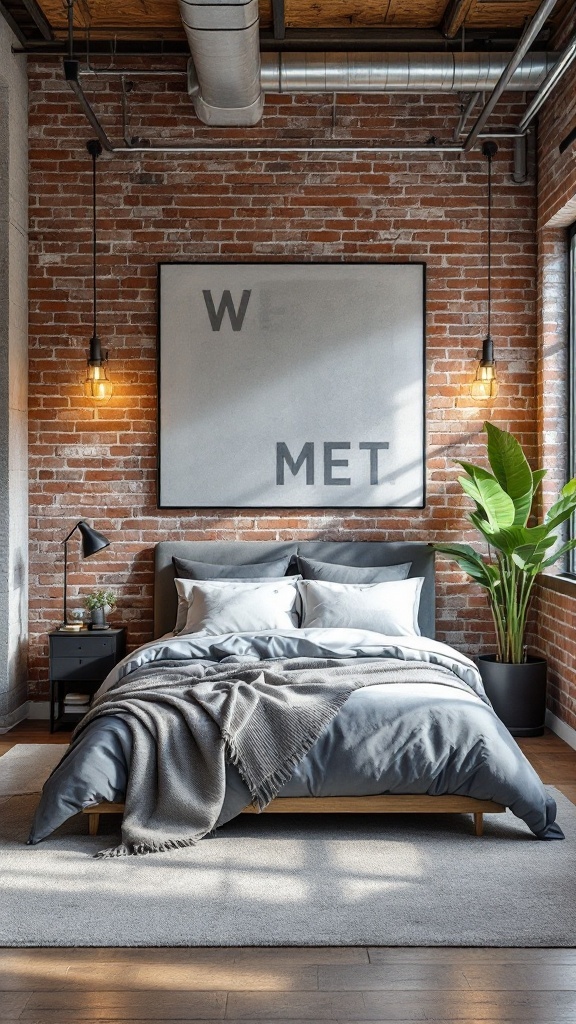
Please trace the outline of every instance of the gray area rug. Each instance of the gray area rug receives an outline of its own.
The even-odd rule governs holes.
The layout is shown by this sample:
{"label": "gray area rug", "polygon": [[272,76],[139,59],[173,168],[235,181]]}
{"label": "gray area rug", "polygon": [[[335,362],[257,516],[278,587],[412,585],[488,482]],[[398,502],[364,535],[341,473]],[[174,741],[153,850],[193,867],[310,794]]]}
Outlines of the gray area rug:
{"label": "gray area rug", "polygon": [[40,793],[44,782],[63,755],[67,748],[66,744],[19,744],[13,747],[0,757],[0,797],[28,794]]}
{"label": "gray area rug", "polygon": [[475,838],[470,816],[241,816],[192,849],[135,858],[93,859],[94,852],[117,841],[119,818],[104,818],[100,837],[88,837],[86,816],[75,817],[42,844],[28,848],[25,843],[37,796],[0,800],[0,946],[213,946],[337,945],[576,946],[576,807],[558,792],[559,819],[568,837],[565,842],[538,842],[512,814],[487,816],[485,837]]}

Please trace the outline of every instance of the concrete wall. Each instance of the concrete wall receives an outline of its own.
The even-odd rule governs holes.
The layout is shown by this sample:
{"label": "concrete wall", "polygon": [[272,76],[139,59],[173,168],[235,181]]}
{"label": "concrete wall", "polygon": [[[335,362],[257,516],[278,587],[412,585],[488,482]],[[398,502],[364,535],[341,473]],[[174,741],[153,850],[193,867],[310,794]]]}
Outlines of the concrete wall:
{"label": "concrete wall", "polygon": [[6,729],[25,714],[27,693],[27,548],[28,526],[27,483],[27,388],[28,366],[27,346],[28,148],[27,144],[28,122],[27,70],[24,57],[12,55],[11,46],[16,41],[4,20],[0,18],[0,358],[2,369],[0,375],[0,730]]}

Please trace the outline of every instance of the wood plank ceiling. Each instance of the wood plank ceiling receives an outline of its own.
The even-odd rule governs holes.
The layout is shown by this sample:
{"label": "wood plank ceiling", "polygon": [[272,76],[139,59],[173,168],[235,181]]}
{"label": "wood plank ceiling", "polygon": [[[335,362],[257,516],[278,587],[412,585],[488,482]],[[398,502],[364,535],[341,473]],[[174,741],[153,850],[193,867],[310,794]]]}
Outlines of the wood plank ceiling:
{"label": "wood plank ceiling", "polygon": [[[279,6],[284,8],[284,25],[287,30],[366,29],[385,29],[441,30],[445,36],[452,37],[462,29],[515,29],[519,31],[540,5],[540,0],[285,0]],[[151,40],[184,38],[176,0],[92,0],[75,0],[75,23],[80,34],[87,29],[93,39],[113,38],[117,36]],[[38,6],[51,27],[56,38],[62,38],[66,32],[66,0],[39,0]],[[273,6],[279,0],[259,0],[261,28],[270,30],[274,25]],[[571,0],[557,4],[556,21]]]}

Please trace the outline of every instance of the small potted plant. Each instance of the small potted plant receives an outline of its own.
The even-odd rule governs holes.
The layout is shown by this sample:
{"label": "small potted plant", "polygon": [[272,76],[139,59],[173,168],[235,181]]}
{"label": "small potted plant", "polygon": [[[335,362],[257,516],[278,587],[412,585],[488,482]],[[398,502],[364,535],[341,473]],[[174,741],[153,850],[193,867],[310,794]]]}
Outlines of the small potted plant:
{"label": "small potted plant", "polygon": [[478,664],[486,691],[498,715],[514,735],[533,736],[543,733],[546,704],[546,660],[528,655],[525,638],[529,608],[537,575],[552,565],[576,545],[576,539],[562,543],[557,528],[569,519],[576,509],[576,477],[567,483],[540,523],[528,526],[535,496],[546,471],[541,469],[532,471],[520,444],[514,435],[486,421],[488,463],[492,471],[463,461],[459,462],[466,475],[458,478],[462,488],[476,505],[468,517],[488,544],[487,555],[482,555],[470,545],[461,543],[435,544],[435,550],[451,556],[466,573],[486,590],[496,632],[497,655],[479,655]]}
{"label": "small potted plant", "polygon": [[105,629],[109,628],[106,617],[107,612],[116,606],[117,600],[113,591],[101,589],[86,596],[84,600],[84,604],[91,614],[91,628],[96,629]]}

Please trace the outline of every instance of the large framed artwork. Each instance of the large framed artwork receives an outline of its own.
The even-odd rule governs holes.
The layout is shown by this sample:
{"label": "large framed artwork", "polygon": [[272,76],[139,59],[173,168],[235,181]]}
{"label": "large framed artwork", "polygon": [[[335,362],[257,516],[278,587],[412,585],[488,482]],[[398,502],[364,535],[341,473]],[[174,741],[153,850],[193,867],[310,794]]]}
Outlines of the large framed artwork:
{"label": "large framed artwork", "polygon": [[304,263],[246,264],[164,263],[159,266],[159,506],[163,508],[321,508],[419,508],[425,505],[425,266],[421,263],[368,264]]}

